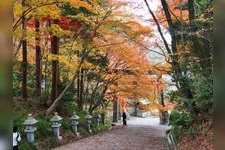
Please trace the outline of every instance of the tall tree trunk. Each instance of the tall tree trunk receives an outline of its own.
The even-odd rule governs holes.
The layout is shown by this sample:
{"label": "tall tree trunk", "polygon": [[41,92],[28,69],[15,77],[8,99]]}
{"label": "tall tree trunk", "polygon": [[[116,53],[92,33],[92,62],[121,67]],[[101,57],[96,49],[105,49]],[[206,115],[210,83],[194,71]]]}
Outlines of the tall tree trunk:
{"label": "tall tree trunk", "polygon": [[189,21],[192,26],[194,24],[195,16],[195,4],[194,6],[195,0],[188,0],[188,5],[189,17]]}
{"label": "tall tree trunk", "polygon": [[84,69],[81,68],[80,84],[80,96],[79,109],[82,110],[83,110],[84,98],[84,72],[85,74]]}
{"label": "tall tree trunk", "polygon": [[118,101],[116,97],[115,96],[113,103],[113,122],[117,122],[118,120]]}
{"label": "tall tree trunk", "polygon": [[[56,99],[58,96],[58,91],[59,75],[59,64],[58,60],[53,60],[52,63],[52,87],[51,100],[52,104]],[[53,35],[51,41],[51,48],[52,54],[57,55],[59,54],[59,38],[55,35]],[[58,24],[59,23],[58,19],[54,19],[53,22],[54,24]]]}
{"label": "tall tree trunk", "polygon": [[160,93],[161,99],[161,103],[163,107],[165,107],[164,94],[163,90],[161,94]]}
{"label": "tall tree trunk", "polygon": [[35,69],[36,75],[36,85],[35,94],[38,98],[41,94],[41,83],[42,79],[41,81],[42,77],[41,64],[41,54],[40,39],[40,23],[38,19],[35,19],[35,33],[36,49],[36,69],[35,67],[36,71]]}
{"label": "tall tree trunk", "polygon": [[[209,58],[211,57],[210,50],[210,45],[211,43],[204,41],[195,36],[192,36],[191,39],[195,47],[194,49],[194,53],[202,60],[205,60],[201,63],[200,64],[201,68],[205,70],[203,73],[204,75],[208,75],[211,74],[212,70],[212,63],[210,59]],[[191,32],[195,33],[198,30],[196,24],[196,15],[195,0],[188,0],[188,4],[189,18],[189,22],[191,30]]]}
{"label": "tall tree trunk", "polygon": [[83,110],[84,100],[84,69],[81,68],[78,73],[79,73],[77,79],[77,105],[78,109]]}
{"label": "tall tree trunk", "polygon": [[77,106],[79,109],[80,95],[80,76],[81,72],[79,68],[77,79]]}
{"label": "tall tree trunk", "polygon": [[[25,100],[27,100],[27,68],[28,64],[27,59],[27,39],[26,41],[27,34],[26,36],[27,32],[27,21],[25,16],[23,12],[22,21],[22,29],[24,33],[24,38],[22,40],[22,67],[21,65],[22,69],[22,98]],[[22,1],[22,6],[25,7],[25,0]]]}
{"label": "tall tree trunk", "polygon": [[163,7],[163,9],[165,13],[169,28],[169,29],[171,36],[171,46],[173,54],[171,57],[172,57],[172,61],[174,73],[175,73],[180,85],[181,89],[182,92],[184,97],[191,99],[193,98],[193,96],[189,87],[186,82],[183,78],[182,71],[179,62],[178,56],[176,55],[177,53],[177,38],[175,32],[176,27],[174,25],[172,21],[172,18],[169,10],[168,7],[166,0],[161,0],[161,3]]}

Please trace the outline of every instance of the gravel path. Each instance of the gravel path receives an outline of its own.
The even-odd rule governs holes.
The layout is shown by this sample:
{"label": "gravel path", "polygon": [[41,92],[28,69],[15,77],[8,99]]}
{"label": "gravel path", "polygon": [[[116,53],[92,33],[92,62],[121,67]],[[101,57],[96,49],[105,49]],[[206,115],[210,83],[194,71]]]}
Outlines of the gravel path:
{"label": "gravel path", "polygon": [[59,147],[53,150],[168,150],[168,147],[167,142],[165,136],[165,130],[169,128],[166,126],[159,126],[158,123],[158,118],[148,117],[150,118],[139,118],[131,117],[128,121],[128,127],[123,127],[119,122],[111,131],[107,132],[106,132],[86,138],[80,140],[76,142]]}

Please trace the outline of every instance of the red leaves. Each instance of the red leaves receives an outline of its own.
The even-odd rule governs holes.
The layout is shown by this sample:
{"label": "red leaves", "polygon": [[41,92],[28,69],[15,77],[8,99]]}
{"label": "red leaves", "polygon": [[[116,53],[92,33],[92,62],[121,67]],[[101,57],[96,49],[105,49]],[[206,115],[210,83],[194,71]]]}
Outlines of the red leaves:
{"label": "red leaves", "polygon": [[68,18],[63,16],[61,16],[59,20],[59,25],[62,29],[67,30],[75,30],[81,27],[81,24],[77,22],[75,22]]}
{"label": "red leaves", "polygon": [[[76,30],[81,27],[81,24],[78,22],[73,21],[70,19],[66,17],[62,16],[59,19],[59,24],[60,28],[62,28],[64,30]],[[42,23],[49,23],[47,22],[53,23],[53,19],[49,17],[43,17],[41,20]],[[34,27],[35,23],[35,20],[34,19],[30,19],[27,24],[29,28],[30,27]]]}

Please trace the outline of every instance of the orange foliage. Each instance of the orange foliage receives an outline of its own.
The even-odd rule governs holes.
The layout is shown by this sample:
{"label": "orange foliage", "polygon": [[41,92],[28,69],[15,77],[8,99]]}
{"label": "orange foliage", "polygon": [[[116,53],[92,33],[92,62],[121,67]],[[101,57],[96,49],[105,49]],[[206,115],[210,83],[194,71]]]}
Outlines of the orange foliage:
{"label": "orange foliage", "polygon": [[[115,78],[115,83],[110,85],[109,89],[104,96],[108,98],[106,99],[114,100],[113,96],[116,96],[121,107],[121,109],[126,107],[126,103],[134,99],[138,102],[142,98],[147,99],[151,102],[153,107],[156,108],[164,109],[158,101],[159,96],[162,91],[166,85],[161,79],[161,75],[170,71],[171,67],[169,64],[158,66],[151,64],[148,59],[146,54],[147,50],[143,48],[138,44],[127,38],[126,35],[131,36],[140,41],[144,42],[145,38],[143,36],[144,33],[151,36],[153,32],[152,28],[147,28],[136,22],[132,20],[129,20],[125,22],[120,22],[112,20],[107,20],[106,25],[107,28],[100,28],[98,37],[102,37],[93,39],[100,53],[107,56],[109,60],[109,66],[107,72],[102,72],[102,76],[104,76],[104,80],[107,80]],[[155,72],[154,76],[150,75],[149,72]],[[157,70],[157,66],[163,69],[161,70]],[[115,32],[114,30],[119,31]],[[112,30],[110,30],[112,26]]]}
{"label": "orange foliage", "polygon": [[[180,10],[179,7],[182,6],[187,3],[187,0],[170,0],[172,1],[167,1],[168,7],[169,8],[171,13],[172,21],[177,21],[177,19],[182,22],[182,21],[187,22],[188,20],[188,18],[189,14],[187,10]],[[158,13],[156,14],[159,22],[166,27],[168,27],[167,22],[164,11],[163,10],[161,5],[160,4],[159,9],[161,11],[156,12]]]}

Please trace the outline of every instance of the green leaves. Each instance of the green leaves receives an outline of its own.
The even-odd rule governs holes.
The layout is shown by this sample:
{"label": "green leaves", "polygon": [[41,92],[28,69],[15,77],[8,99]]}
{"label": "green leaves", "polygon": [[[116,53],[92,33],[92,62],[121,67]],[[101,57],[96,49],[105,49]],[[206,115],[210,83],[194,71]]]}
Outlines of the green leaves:
{"label": "green leaves", "polygon": [[186,127],[190,127],[192,123],[193,119],[191,114],[187,112],[185,112],[173,111],[170,116],[170,119],[169,119],[171,126],[172,124],[174,128]]}

